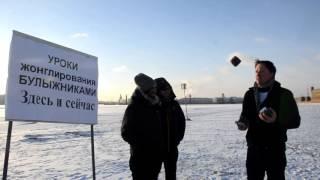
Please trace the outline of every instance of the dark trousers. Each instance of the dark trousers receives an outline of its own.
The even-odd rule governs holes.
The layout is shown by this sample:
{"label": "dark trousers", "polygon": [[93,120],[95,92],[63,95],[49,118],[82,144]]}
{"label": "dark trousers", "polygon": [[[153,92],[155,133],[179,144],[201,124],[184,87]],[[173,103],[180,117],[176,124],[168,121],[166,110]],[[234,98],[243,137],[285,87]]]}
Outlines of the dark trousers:
{"label": "dark trousers", "polygon": [[132,175],[133,180],[157,180],[161,169],[162,161],[160,156],[156,154],[151,154],[140,152],[132,154],[131,155],[129,163],[129,164]]}
{"label": "dark trousers", "polygon": [[285,144],[277,146],[251,146],[253,145],[248,146],[246,165],[247,170],[247,174],[248,180],[263,180],[265,175],[265,171],[267,174],[268,180],[285,180],[286,155],[285,154]]}
{"label": "dark trousers", "polygon": [[178,155],[178,151],[177,147],[174,148],[169,151],[170,152],[165,153],[164,162],[165,174],[166,180],[176,180],[176,173],[177,165]]}
{"label": "dark trousers", "polygon": [[133,180],[157,180],[161,169],[162,163],[164,164],[165,172],[165,176],[166,180],[176,180],[176,167],[178,156],[178,151],[177,147],[176,147],[165,153],[157,153],[151,154],[147,152],[144,152],[136,151],[132,153],[130,159],[129,164],[132,175]]}

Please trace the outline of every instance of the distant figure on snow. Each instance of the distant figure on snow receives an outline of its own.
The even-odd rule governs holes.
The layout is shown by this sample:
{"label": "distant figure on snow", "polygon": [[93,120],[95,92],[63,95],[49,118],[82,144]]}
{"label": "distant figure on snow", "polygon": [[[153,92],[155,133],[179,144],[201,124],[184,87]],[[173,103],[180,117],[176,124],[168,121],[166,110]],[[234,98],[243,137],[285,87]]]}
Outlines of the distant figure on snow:
{"label": "distant figure on snow", "polygon": [[164,77],[155,79],[157,86],[157,93],[160,98],[161,102],[161,120],[162,138],[164,143],[163,156],[162,160],[163,160],[165,170],[165,174],[166,180],[176,180],[176,172],[177,166],[176,166],[178,158],[178,146],[181,140],[183,139],[185,131],[185,117],[183,112],[179,104],[175,99],[175,95],[171,86]]}
{"label": "distant figure on snow", "polygon": [[298,128],[300,124],[300,117],[297,105],[293,95],[291,91],[281,87],[280,83],[275,80],[276,68],[272,62],[259,60],[255,62],[256,80],[253,87],[252,87],[245,93],[240,118],[236,123],[239,130],[244,130],[248,129],[246,137],[248,147],[247,152],[246,166],[247,170],[247,178],[250,180],[263,180],[266,172],[268,179],[285,180],[286,155],[285,153],[286,147],[285,143],[287,140],[287,129]]}

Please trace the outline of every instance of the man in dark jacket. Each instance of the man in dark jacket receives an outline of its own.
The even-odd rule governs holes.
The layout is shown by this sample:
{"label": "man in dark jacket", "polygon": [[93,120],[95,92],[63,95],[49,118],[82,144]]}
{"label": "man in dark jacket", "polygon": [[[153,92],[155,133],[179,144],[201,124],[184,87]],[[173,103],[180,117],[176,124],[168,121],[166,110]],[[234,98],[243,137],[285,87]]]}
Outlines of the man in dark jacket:
{"label": "man in dark jacket", "polygon": [[280,180],[285,179],[285,169],[286,165],[285,144],[287,140],[287,129],[298,128],[300,124],[300,117],[297,105],[293,96],[290,90],[281,87],[280,83],[275,80],[276,69],[273,63],[269,61],[262,61],[258,60],[255,64],[256,76],[256,80],[253,87],[250,88],[245,94],[241,113],[239,121],[236,122],[239,130],[244,130],[248,129],[246,137],[248,147],[246,164],[248,180],[263,180],[266,172],[268,179],[275,179]]}
{"label": "man in dark jacket", "polygon": [[185,131],[185,117],[181,108],[179,104],[175,99],[175,95],[170,84],[169,84],[165,78],[158,78],[155,79],[157,86],[157,93],[160,98],[161,102],[161,113],[162,135],[164,143],[163,156],[163,161],[165,170],[165,174],[166,180],[176,180],[176,166],[178,158],[178,146],[181,140],[183,139]]}
{"label": "man in dark jacket", "polygon": [[154,80],[148,76],[142,73],[135,76],[135,82],[137,86],[131,98],[131,101],[126,110],[123,119],[121,130],[121,134],[123,139],[130,144],[130,154],[131,154],[129,162],[130,169],[132,173],[132,178],[135,180],[154,180],[158,178],[158,175],[161,169],[162,159],[162,152],[164,148],[164,143],[162,137],[160,110],[160,102],[158,97],[156,94],[156,84]]}

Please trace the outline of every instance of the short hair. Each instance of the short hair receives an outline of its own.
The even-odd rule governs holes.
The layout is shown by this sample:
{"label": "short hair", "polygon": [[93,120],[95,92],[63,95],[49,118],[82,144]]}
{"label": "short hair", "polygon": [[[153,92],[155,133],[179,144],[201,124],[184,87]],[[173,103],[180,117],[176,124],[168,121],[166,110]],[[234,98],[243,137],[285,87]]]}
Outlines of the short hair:
{"label": "short hair", "polygon": [[274,74],[275,77],[276,72],[276,68],[274,64],[272,64],[274,63],[268,60],[256,60],[255,63],[255,67],[259,64],[263,64],[270,72]]}

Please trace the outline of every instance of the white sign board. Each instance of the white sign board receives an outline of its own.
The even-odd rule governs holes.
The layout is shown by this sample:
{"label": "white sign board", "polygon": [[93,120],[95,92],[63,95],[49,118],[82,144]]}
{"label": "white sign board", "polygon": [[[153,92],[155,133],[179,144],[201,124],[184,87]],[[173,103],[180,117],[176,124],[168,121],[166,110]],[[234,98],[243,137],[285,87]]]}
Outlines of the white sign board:
{"label": "white sign board", "polygon": [[10,50],[8,75],[6,95],[6,110],[5,115],[6,120],[15,121],[62,122],[60,123],[97,124],[98,92],[98,66],[96,57],[65,47],[34,37],[15,31],[13,33]]}

